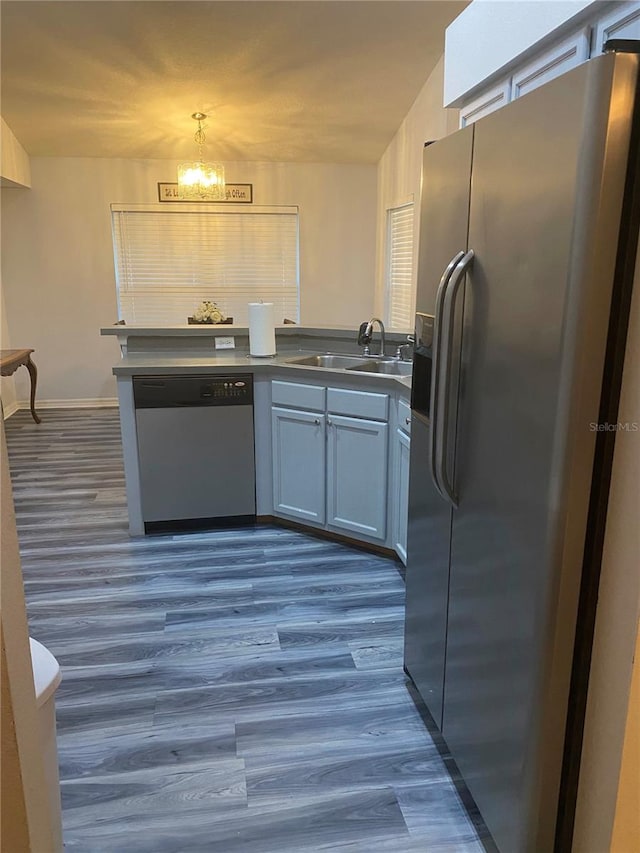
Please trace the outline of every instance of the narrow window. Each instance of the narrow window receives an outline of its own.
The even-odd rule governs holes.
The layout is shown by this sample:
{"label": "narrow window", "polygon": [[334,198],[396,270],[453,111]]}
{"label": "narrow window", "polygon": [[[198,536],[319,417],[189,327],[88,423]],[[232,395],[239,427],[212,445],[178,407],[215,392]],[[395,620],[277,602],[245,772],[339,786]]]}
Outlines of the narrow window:
{"label": "narrow window", "polygon": [[413,273],[414,217],[414,202],[388,209],[387,214],[386,284],[386,321],[392,329],[409,330],[413,328],[415,305],[415,285]]}

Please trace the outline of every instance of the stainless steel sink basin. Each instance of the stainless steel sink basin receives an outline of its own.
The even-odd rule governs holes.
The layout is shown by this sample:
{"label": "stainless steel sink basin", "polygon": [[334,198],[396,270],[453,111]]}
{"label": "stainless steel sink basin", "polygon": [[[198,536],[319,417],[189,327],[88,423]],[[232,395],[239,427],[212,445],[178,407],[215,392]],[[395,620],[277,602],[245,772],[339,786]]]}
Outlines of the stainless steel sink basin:
{"label": "stainless steel sink basin", "polygon": [[368,360],[361,364],[347,367],[346,369],[355,372],[362,372],[402,376],[410,376],[412,373],[412,362],[405,362],[397,360]]}
{"label": "stainless steel sink basin", "polygon": [[288,363],[308,366],[330,368],[352,368],[362,364],[366,364],[370,359],[357,356],[332,354],[322,354],[320,355],[314,355],[297,358],[287,359]]}

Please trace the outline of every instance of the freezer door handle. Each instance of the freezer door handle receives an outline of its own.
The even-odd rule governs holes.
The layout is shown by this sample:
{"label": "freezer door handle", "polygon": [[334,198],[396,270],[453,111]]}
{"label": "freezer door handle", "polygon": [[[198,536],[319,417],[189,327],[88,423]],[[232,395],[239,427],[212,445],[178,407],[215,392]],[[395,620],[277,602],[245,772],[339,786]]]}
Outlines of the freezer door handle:
{"label": "freezer door handle", "polygon": [[460,251],[451,260],[445,269],[440,280],[436,296],[432,350],[432,365],[430,399],[430,425],[428,447],[428,461],[430,474],[437,490],[443,499],[447,499],[441,483],[439,482],[437,462],[438,454],[438,439],[439,407],[441,395],[441,353],[445,294],[450,280],[457,266],[464,256],[464,252]]}
{"label": "freezer door handle", "polygon": [[455,487],[449,478],[447,463],[449,452],[448,444],[452,431],[451,402],[450,386],[453,343],[454,339],[455,306],[459,289],[474,258],[474,250],[470,250],[459,259],[447,284],[443,300],[441,337],[442,341],[442,354],[441,359],[442,371],[441,397],[439,407],[439,414],[435,432],[436,436],[435,474],[440,486],[441,494],[455,507],[459,506]]}

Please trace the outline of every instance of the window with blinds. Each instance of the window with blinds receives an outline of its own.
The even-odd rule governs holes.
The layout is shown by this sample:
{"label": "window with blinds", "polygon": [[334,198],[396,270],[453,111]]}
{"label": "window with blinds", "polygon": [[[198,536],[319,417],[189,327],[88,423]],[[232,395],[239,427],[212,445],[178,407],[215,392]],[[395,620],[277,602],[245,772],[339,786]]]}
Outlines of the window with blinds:
{"label": "window with blinds", "polygon": [[299,280],[298,207],[255,207],[250,210],[210,205],[191,204],[169,209],[164,205],[138,206],[111,205],[119,318],[129,324],[163,325],[184,324],[203,300],[214,301],[226,317],[233,317],[234,324],[248,325],[248,303],[258,301],[273,302],[276,322],[281,324],[285,318],[299,322]]}
{"label": "window with blinds", "polygon": [[387,210],[386,286],[387,310],[386,322],[392,328],[412,330],[414,324],[415,290],[413,271],[414,231],[414,202]]}

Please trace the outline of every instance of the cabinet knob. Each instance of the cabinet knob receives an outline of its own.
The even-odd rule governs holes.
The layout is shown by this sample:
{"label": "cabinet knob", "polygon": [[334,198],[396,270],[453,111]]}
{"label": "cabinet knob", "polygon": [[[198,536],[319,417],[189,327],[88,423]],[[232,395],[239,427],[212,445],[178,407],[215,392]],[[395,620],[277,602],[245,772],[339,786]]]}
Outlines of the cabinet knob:
{"label": "cabinet knob", "polygon": [[332,423],[331,419],[327,418],[327,425],[330,426],[332,425]]}
{"label": "cabinet knob", "polygon": [[405,420],[406,425],[410,425],[411,420],[410,417],[406,417]]}
{"label": "cabinet knob", "polygon": [[315,418],[314,422],[316,425],[320,425],[321,422],[319,418]]}

